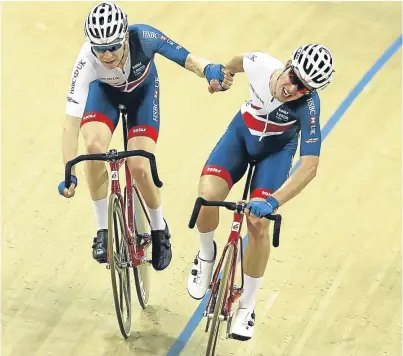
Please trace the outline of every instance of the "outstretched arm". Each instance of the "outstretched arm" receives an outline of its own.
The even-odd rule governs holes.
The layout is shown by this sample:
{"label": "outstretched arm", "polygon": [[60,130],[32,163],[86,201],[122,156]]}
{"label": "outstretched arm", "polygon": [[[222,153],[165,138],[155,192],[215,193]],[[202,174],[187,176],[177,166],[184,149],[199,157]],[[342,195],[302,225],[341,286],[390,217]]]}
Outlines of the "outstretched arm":
{"label": "outstretched arm", "polygon": [[[66,115],[63,126],[62,141],[62,151],[63,161],[64,165],[69,161],[77,157],[78,150],[78,140],[80,129],[80,125],[81,121],[79,118]],[[75,168],[73,165],[72,170],[72,174],[75,175]]]}
{"label": "outstretched arm", "polygon": [[154,27],[146,25],[141,25],[138,30],[140,42],[145,53],[151,58],[157,53],[174,62],[199,76],[199,77],[206,78],[209,84],[209,91],[212,92],[224,90],[228,90],[232,83],[232,76],[223,69],[224,66],[219,64],[212,64],[209,60],[196,56],[176,42]]}
{"label": "outstretched arm", "polygon": [[234,57],[229,61],[229,62],[225,64],[225,68],[232,74],[243,72],[244,72],[243,62],[244,56],[245,55],[238,55]]}
{"label": "outstretched arm", "polygon": [[203,78],[205,77],[204,72],[205,67],[212,62],[208,60],[189,53],[189,54],[186,59],[185,64],[185,68],[190,71],[194,73],[200,77]]}
{"label": "outstretched arm", "polygon": [[[200,77],[204,78],[205,77],[209,83],[209,89],[210,94],[211,93],[223,90],[221,89],[227,90],[232,86],[233,79],[229,71],[225,69],[226,68],[219,64],[213,64],[208,60],[197,56],[193,54],[189,53],[186,59],[185,68],[194,73]],[[219,78],[223,81],[221,83],[215,78]]]}

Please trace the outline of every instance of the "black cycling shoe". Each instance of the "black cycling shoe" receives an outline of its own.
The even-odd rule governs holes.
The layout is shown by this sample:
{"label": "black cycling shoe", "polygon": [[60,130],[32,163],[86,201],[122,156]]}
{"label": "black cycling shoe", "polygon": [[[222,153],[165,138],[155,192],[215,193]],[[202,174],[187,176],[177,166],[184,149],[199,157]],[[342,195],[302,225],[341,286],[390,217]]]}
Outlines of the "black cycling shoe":
{"label": "black cycling shoe", "polygon": [[167,222],[164,230],[151,230],[152,244],[152,264],[154,269],[159,271],[165,269],[170,264],[172,257],[171,245],[169,240],[171,237],[168,227]]}
{"label": "black cycling shoe", "polygon": [[102,229],[97,231],[97,237],[94,238],[92,246],[93,250],[92,254],[94,259],[100,263],[106,263],[107,261],[107,254],[108,234],[108,230],[106,229]]}

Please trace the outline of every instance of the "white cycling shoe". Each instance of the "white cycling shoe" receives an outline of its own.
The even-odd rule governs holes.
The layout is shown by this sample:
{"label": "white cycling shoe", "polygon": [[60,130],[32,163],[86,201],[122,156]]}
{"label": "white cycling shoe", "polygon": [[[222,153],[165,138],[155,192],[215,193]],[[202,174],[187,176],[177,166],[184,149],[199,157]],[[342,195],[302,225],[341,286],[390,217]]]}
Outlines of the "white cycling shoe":
{"label": "white cycling shoe", "polygon": [[231,330],[230,337],[237,340],[241,341],[245,341],[249,340],[253,336],[255,321],[255,314],[253,308],[238,308],[235,315],[232,320],[231,325]]}
{"label": "white cycling shoe", "polygon": [[217,246],[214,240],[214,258],[209,261],[204,260],[200,258],[198,253],[195,259],[191,270],[188,279],[188,287],[187,287],[189,295],[194,299],[199,300],[203,298],[209,288],[211,282],[213,270],[214,265],[217,253]]}

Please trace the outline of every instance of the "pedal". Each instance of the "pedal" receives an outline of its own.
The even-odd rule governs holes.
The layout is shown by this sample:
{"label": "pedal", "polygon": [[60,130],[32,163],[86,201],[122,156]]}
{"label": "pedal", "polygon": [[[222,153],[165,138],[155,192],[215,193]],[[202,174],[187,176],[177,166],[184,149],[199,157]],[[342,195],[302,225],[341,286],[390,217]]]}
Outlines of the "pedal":
{"label": "pedal", "polygon": [[146,233],[142,234],[140,234],[136,233],[136,244],[142,246],[144,246],[150,243],[151,241],[151,234]]}
{"label": "pedal", "polygon": [[146,239],[151,238],[151,234],[147,233],[143,233],[143,234],[136,233],[136,237],[142,239]]}
{"label": "pedal", "polygon": [[243,289],[234,285],[231,294],[231,299],[233,303],[237,301],[239,299],[243,292]]}
{"label": "pedal", "polygon": [[130,267],[130,263],[128,262],[121,262],[123,263],[119,263],[118,265],[120,269],[128,269],[126,268]]}

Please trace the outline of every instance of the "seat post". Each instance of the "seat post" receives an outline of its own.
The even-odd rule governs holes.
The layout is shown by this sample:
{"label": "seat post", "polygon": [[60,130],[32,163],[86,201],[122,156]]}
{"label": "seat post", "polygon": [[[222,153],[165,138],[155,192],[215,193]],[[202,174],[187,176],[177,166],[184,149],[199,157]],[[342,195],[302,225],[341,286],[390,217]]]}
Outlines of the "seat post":
{"label": "seat post", "polygon": [[248,192],[251,184],[252,175],[254,170],[255,164],[254,162],[250,162],[249,164],[249,168],[244,190],[242,200],[244,200],[246,201],[248,196]]}
{"label": "seat post", "polygon": [[126,118],[127,112],[125,105],[119,104],[119,109],[121,114],[122,120],[123,134],[124,146],[124,150],[127,151],[128,141],[127,122]]}

